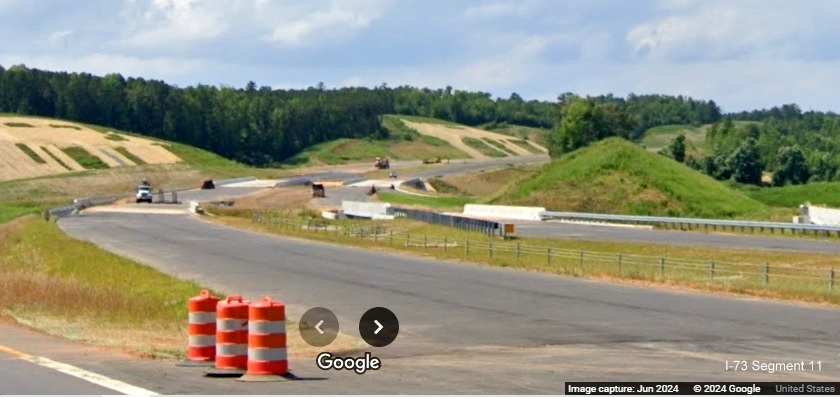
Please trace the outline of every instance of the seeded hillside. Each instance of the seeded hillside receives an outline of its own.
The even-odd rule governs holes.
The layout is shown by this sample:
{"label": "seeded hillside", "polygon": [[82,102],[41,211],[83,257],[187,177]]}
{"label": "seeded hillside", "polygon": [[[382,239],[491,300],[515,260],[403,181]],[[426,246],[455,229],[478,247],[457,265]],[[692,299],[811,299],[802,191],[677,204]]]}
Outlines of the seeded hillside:
{"label": "seeded hillside", "polygon": [[662,156],[648,152],[633,143],[617,138],[611,138],[571,153],[547,165],[532,177],[517,183],[492,200],[496,204],[531,205],[545,207],[549,210],[623,214],[718,218],[766,219],[772,211],[763,204],[709,177]]}

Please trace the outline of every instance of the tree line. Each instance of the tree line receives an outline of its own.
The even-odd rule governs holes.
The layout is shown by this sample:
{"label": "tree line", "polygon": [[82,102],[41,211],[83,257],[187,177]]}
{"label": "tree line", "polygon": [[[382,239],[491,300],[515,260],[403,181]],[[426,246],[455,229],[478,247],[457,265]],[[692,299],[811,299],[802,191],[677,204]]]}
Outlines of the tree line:
{"label": "tree line", "polygon": [[[502,123],[548,129],[555,127],[560,109],[555,101],[526,100],[514,93],[507,98],[493,98],[489,93],[458,90],[448,87],[441,89],[418,88],[409,86],[391,87],[326,89],[323,85],[297,90],[276,90],[250,82],[242,88],[199,85],[182,88],[157,80],[130,77],[114,74],[95,76],[91,74],[47,71],[16,65],[6,69],[0,66],[0,112],[49,117],[100,125],[195,146],[250,165],[271,166],[283,162],[311,145],[340,138],[386,139],[389,133],[381,124],[381,115],[394,114],[432,117],[467,125],[489,128]],[[631,137],[649,126],[677,123],[704,123],[714,118],[719,111],[714,103],[678,97],[654,96],[631,96],[625,99],[608,96],[592,99],[629,114],[634,121]]]}

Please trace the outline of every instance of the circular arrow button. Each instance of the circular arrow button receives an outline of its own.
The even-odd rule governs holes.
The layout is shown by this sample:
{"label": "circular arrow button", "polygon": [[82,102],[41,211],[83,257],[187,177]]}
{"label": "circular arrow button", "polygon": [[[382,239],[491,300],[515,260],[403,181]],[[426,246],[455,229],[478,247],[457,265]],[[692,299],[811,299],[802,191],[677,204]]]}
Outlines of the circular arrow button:
{"label": "circular arrow button", "polygon": [[322,307],[317,307],[308,310],[302,317],[299,323],[299,330],[302,338],[310,345],[316,347],[323,347],[328,345],[336,339],[339,331],[339,323],[337,318],[334,313],[327,309]]}
{"label": "circular arrow button", "polygon": [[381,307],[376,307],[365,312],[360,321],[359,326],[359,331],[362,338],[370,345],[376,347],[384,347],[392,343],[396,338],[399,332],[399,322],[395,314],[387,308]]}

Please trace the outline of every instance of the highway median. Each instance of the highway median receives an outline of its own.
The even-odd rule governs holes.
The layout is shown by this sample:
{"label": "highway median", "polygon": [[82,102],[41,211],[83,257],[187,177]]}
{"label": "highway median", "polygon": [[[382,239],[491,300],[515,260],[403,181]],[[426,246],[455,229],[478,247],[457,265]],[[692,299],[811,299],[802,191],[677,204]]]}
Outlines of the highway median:
{"label": "highway median", "polygon": [[355,220],[329,221],[315,217],[310,211],[303,211],[299,217],[294,210],[281,213],[254,213],[243,211],[213,209],[213,221],[234,227],[260,232],[447,260],[585,278],[649,286],[796,301],[840,304],[840,291],[834,277],[834,268],[840,268],[840,259],[830,255],[660,245],[511,237],[506,240],[500,238],[404,219],[389,221],[373,221]]}

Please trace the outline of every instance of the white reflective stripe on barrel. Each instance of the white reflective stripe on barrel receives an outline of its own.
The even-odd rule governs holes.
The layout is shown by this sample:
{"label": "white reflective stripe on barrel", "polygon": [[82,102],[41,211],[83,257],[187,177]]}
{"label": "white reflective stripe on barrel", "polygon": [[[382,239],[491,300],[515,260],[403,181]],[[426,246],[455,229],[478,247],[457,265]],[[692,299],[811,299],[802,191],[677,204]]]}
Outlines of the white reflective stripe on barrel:
{"label": "white reflective stripe on barrel", "polygon": [[194,312],[189,314],[189,324],[210,324],[216,322],[216,312]]}
{"label": "white reflective stripe on barrel", "polygon": [[189,336],[189,343],[188,341],[190,347],[207,347],[212,346],[216,344],[216,335],[201,335],[199,336]]}
{"label": "white reflective stripe on barrel", "polygon": [[243,344],[216,344],[216,356],[222,356],[226,357],[233,356],[243,356],[247,354],[248,350],[247,345]]}
{"label": "white reflective stripe on barrel", "polygon": [[281,361],[287,359],[287,355],[286,348],[277,348],[273,349],[259,348],[255,349],[251,348],[253,349],[248,349],[248,360],[254,362],[262,362]]}
{"label": "white reflective stripe on barrel", "polygon": [[243,319],[224,319],[226,320],[219,319],[217,322],[217,332],[247,331],[248,329],[248,321]]}
{"label": "white reflective stripe on barrel", "polygon": [[268,335],[273,334],[285,334],[286,330],[285,321],[254,321],[249,323],[249,333],[252,334]]}

